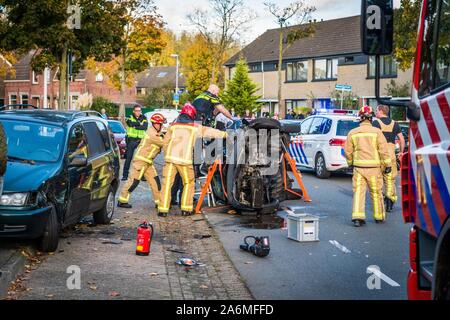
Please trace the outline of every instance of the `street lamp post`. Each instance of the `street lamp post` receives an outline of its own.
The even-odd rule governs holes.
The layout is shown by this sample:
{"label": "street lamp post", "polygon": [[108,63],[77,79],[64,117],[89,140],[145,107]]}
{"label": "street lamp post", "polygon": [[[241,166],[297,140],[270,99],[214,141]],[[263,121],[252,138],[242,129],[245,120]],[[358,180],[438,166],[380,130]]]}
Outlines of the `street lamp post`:
{"label": "street lamp post", "polygon": [[[179,91],[179,55],[177,54],[172,54],[171,57],[176,58],[176,89],[175,93],[178,97]],[[179,100],[178,103],[176,102],[175,101],[176,109],[178,109],[179,102]]]}

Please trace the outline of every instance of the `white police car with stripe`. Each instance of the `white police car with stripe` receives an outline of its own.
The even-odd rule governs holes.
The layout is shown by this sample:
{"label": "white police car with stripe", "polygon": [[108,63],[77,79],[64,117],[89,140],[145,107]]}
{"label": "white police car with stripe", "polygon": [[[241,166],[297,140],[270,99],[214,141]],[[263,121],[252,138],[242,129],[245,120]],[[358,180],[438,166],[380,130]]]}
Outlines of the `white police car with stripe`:
{"label": "white police car with stripe", "polygon": [[351,111],[332,110],[323,113],[319,113],[302,121],[301,126],[301,134],[297,136],[292,137],[289,149],[289,153],[296,161],[298,167],[301,167],[313,169],[319,178],[324,179],[329,178],[332,172],[349,170],[345,159],[344,148],[348,133],[353,129],[359,126],[358,118]]}

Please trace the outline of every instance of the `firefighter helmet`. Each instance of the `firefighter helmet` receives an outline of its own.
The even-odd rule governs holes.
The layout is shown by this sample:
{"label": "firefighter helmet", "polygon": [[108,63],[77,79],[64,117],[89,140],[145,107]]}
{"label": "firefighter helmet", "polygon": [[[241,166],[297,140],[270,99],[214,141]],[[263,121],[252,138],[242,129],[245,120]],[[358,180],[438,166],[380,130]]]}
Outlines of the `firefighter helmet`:
{"label": "firefighter helmet", "polygon": [[359,110],[358,115],[359,116],[361,120],[371,120],[374,116],[374,112],[372,107],[368,106],[364,106]]}
{"label": "firefighter helmet", "polygon": [[186,103],[188,104],[185,104],[181,111],[181,114],[185,114],[189,116],[192,120],[195,120],[197,115],[197,111],[194,106],[191,106],[193,105]]}
{"label": "firefighter helmet", "polygon": [[160,113],[156,113],[152,115],[150,121],[154,124],[163,124],[167,123],[167,119],[161,114]]}

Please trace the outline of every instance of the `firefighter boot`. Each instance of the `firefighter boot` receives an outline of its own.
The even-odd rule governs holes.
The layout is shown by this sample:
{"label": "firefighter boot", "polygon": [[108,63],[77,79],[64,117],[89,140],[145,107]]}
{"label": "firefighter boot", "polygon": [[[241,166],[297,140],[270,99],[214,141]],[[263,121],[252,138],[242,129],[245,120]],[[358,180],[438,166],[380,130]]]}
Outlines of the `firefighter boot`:
{"label": "firefighter boot", "polygon": [[129,209],[133,208],[131,207],[133,206],[128,203],[121,203],[120,200],[117,204],[117,207]]}
{"label": "firefighter boot", "polygon": [[364,220],[356,219],[357,220],[353,220],[353,223],[355,227],[362,227],[365,223],[365,221]]}
{"label": "firefighter boot", "polygon": [[158,217],[167,217],[168,215],[168,213],[162,212],[158,212]]}
{"label": "firefighter boot", "polygon": [[192,216],[193,214],[193,212],[183,211],[182,212],[182,216],[187,217],[188,216]]}

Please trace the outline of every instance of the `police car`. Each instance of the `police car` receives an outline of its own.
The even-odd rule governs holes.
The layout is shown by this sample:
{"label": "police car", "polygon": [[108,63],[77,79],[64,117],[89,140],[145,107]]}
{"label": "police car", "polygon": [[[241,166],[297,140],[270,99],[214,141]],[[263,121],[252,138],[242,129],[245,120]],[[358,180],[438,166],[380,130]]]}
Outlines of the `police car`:
{"label": "police car", "polygon": [[345,157],[344,148],[348,133],[353,129],[359,126],[359,122],[355,112],[347,110],[326,110],[318,113],[305,119],[301,123],[301,134],[292,138],[289,153],[296,161],[298,167],[310,168],[314,170],[318,178],[325,179],[329,178],[332,172],[341,171],[347,171],[348,167]]}

